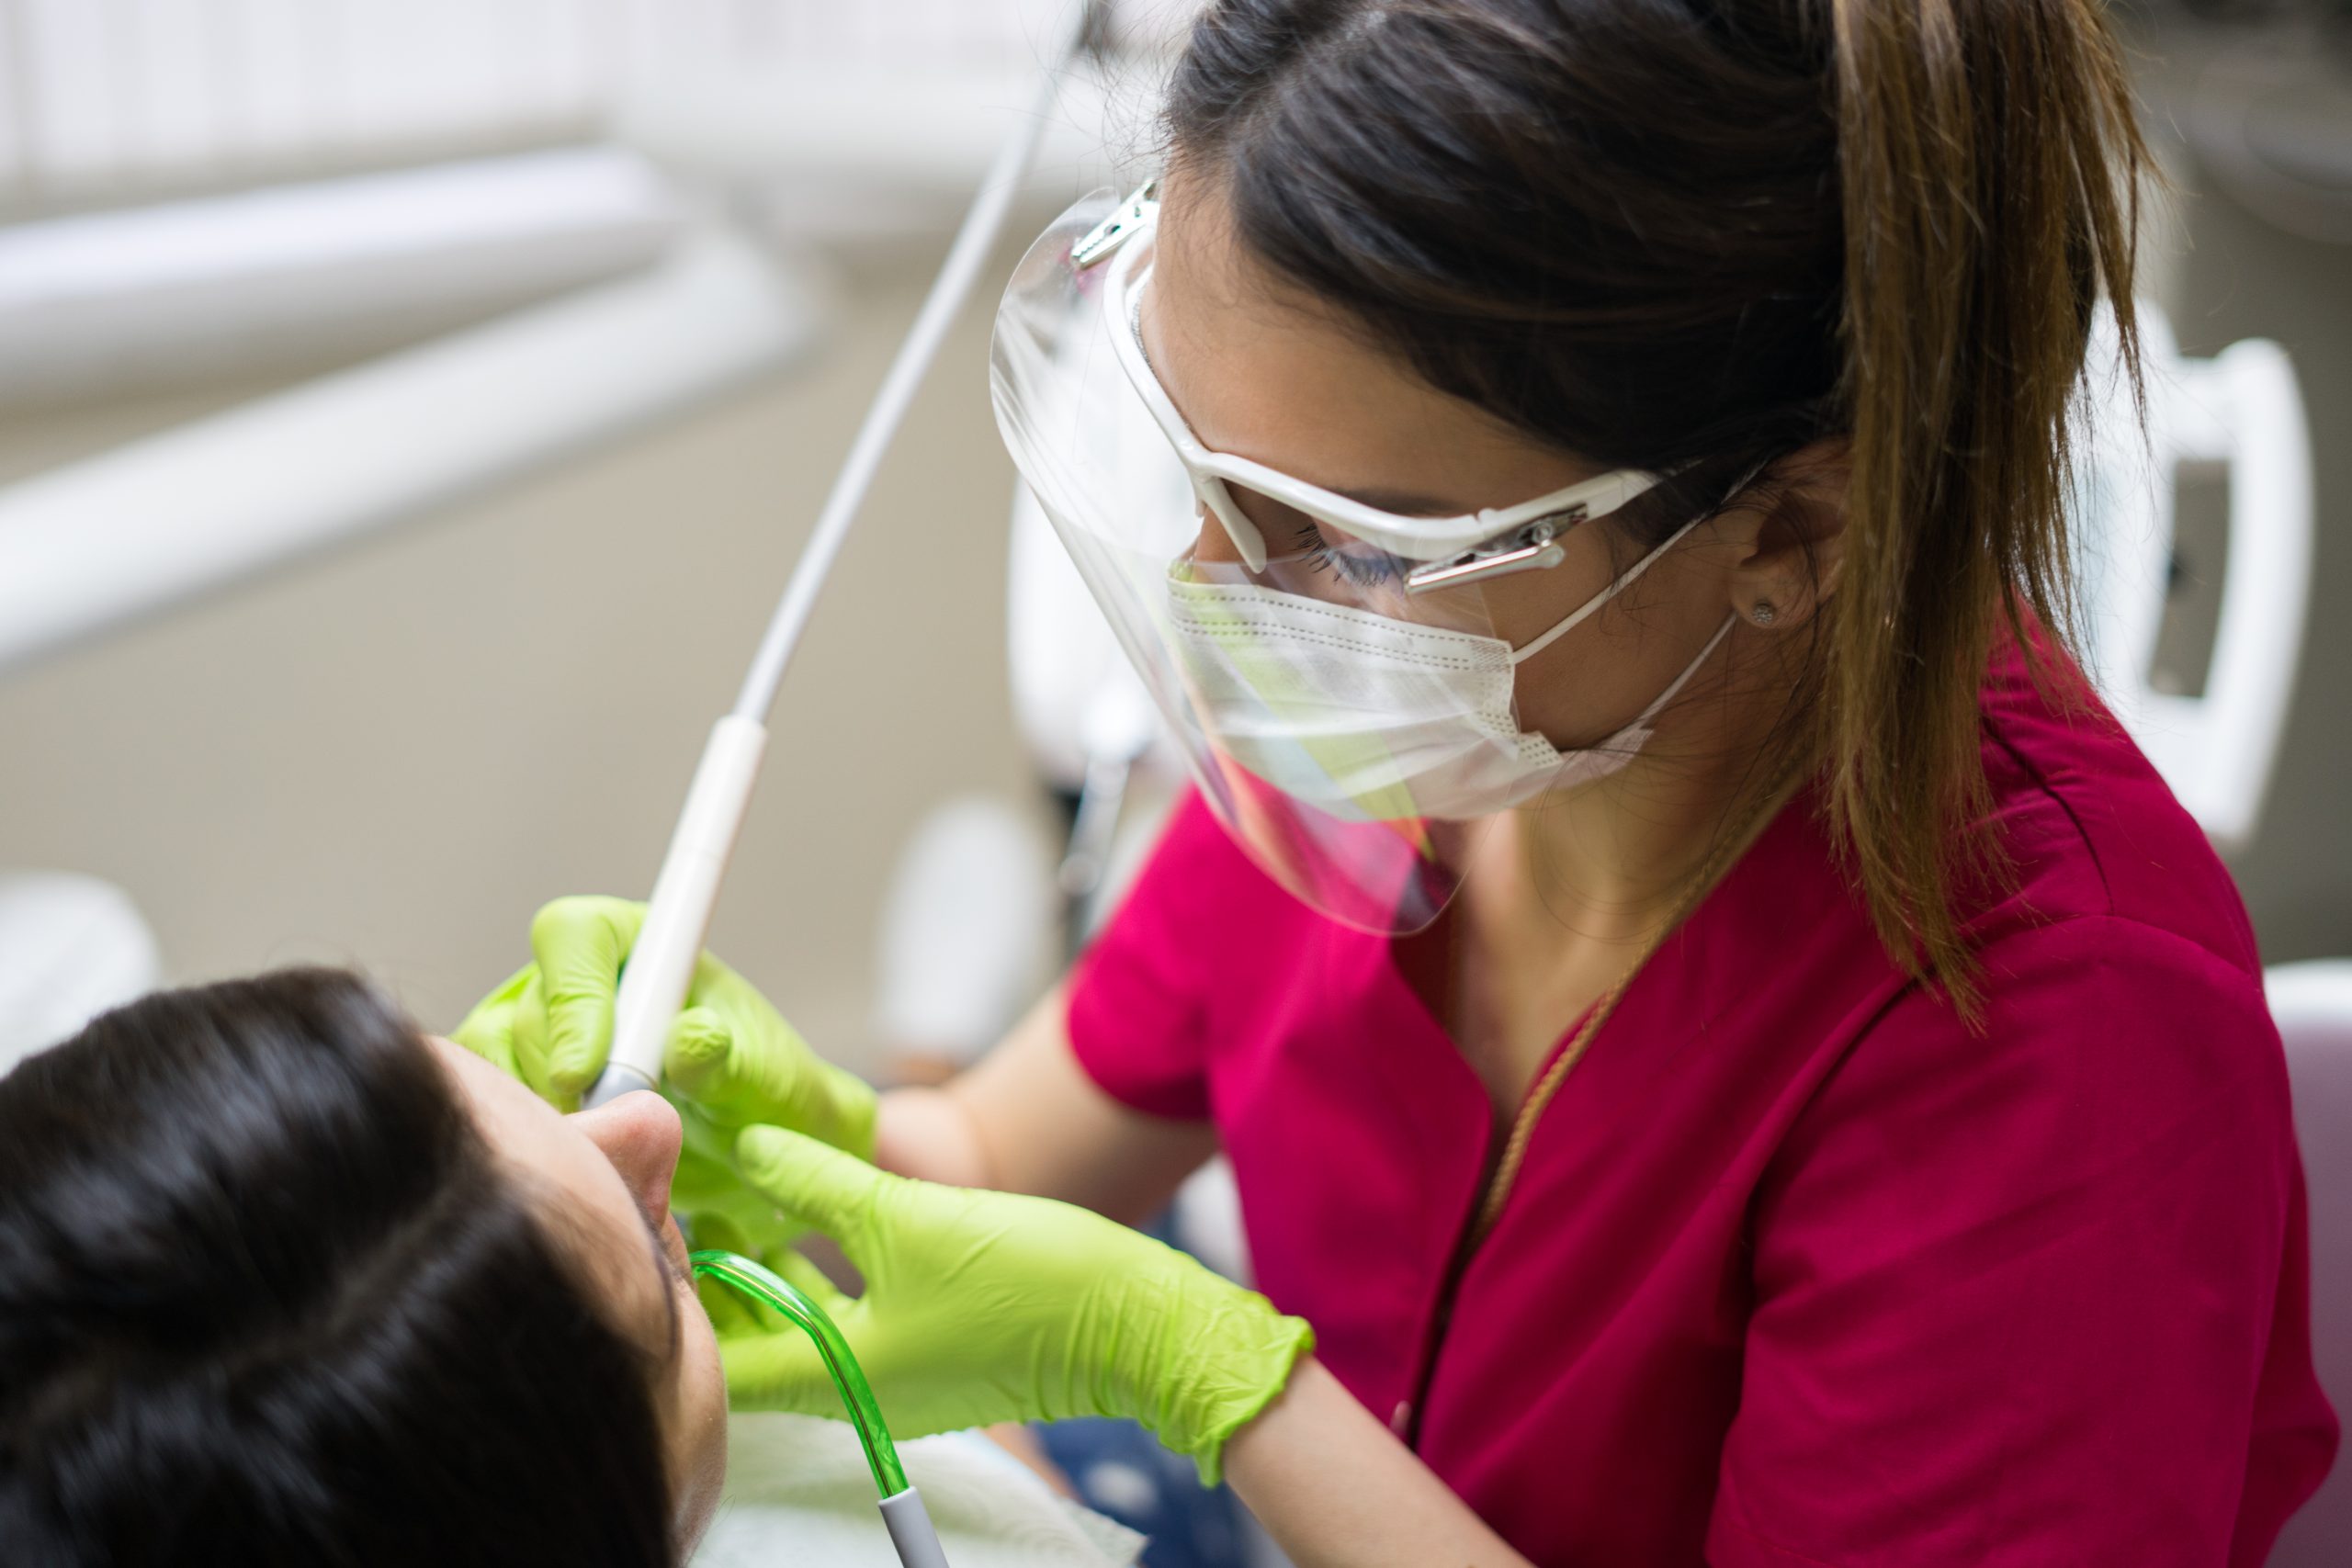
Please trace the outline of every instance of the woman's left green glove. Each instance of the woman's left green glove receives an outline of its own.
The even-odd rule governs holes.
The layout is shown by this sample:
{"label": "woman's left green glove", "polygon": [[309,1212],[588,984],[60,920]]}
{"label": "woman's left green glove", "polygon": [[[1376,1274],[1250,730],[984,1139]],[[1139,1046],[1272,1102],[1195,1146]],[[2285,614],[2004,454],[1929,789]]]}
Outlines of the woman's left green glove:
{"label": "woman's left green glove", "polygon": [[[1045,1199],[940,1186],[893,1176],[813,1140],[770,1127],[752,1127],[739,1136],[734,1150],[743,1180],[789,1215],[833,1237],[865,1277],[865,1293],[850,1299],[794,1258],[774,1259],[836,1320],[861,1363],[893,1431],[901,1438],[1013,1420],[1108,1415],[1134,1418],[1196,1461],[1205,1483],[1216,1483],[1225,1441],[1276,1398],[1314,1338],[1309,1325],[1158,1241],[1085,1209]],[[839,1416],[842,1406],[812,1346],[800,1332],[772,1317],[756,1325],[739,1318],[719,1335],[731,1401],[738,1406]]]}
{"label": "woman's left green glove", "polygon": [[[875,1091],[852,1074],[818,1057],[759,991],[713,954],[701,954],[682,1010],[671,1025],[662,1067],[665,1084],[729,1137],[751,1123],[782,1124],[870,1159],[877,1109]],[[451,1038],[519,1078],[560,1109],[570,1110],[603,1070],[611,1047],[619,976],[645,920],[645,905],[618,898],[576,896],[555,899],[537,910],[529,932],[535,960],[483,999],[452,1032]]]}
{"label": "woman's left green glove", "polygon": [[[708,953],[701,954],[684,1009],[672,1022],[663,1064],[663,1091],[682,1112],[686,1140],[673,1186],[673,1206],[691,1220],[695,1244],[755,1253],[797,1235],[759,1195],[744,1188],[730,1167],[733,1138],[747,1124],[784,1122],[865,1158],[872,1154],[877,1105],[875,1091],[852,1074],[820,1058],[753,987]],[[534,959],[475,1007],[450,1036],[568,1111],[602,1069],[610,1050],[619,976],[644,921],[645,905],[611,897],[569,897],[544,905],[531,922]]]}

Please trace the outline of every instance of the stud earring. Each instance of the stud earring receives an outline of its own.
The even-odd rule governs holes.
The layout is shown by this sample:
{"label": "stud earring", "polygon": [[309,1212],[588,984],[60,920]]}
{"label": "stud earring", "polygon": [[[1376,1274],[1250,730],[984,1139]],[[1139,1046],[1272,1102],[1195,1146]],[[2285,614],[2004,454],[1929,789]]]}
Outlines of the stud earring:
{"label": "stud earring", "polygon": [[1753,607],[1750,613],[1752,620],[1760,626],[1770,626],[1777,618],[1777,608],[1769,602],[1759,601]]}

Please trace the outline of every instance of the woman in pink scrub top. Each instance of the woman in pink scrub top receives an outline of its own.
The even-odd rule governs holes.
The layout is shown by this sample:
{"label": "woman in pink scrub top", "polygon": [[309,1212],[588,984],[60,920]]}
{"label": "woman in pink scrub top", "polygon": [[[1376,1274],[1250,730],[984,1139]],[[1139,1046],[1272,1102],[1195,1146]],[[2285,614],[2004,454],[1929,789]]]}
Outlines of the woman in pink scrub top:
{"label": "woman in pink scrub top", "polygon": [[[1102,298],[1114,356],[1184,459],[1199,505],[1175,568],[1116,507],[1092,513],[1000,326],[998,397],[1015,453],[1193,754],[1200,783],[1105,934],[1001,1050],[945,1089],[886,1093],[872,1126],[876,1164],[937,1182],[1049,1195],[1135,1221],[1216,1151],[1232,1159],[1260,1289],[1317,1345],[1225,1450],[1233,1483],[1300,1563],[1819,1568],[2255,1564],[2330,1464],[2337,1429],[2311,1368],[2304,1199],[2280,1052],[2241,901],[2199,830],[2081,682],[2067,650],[2066,417],[2102,299],[2131,342],[2132,190],[2143,168],[2116,44],[2089,0],[1225,0],[1200,20],[1170,85],[1168,166],[1125,217],[1044,253],[1076,297]],[[754,1002],[717,998],[703,1018],[742,1058],[733,1112],[808,1127],[819,1074]],[[621,938],[544,938],[539,963],[594,1005],[543,1024],[575,1088],[595,1067]],[[1555,492],[1594,495],[1493,539],[1417,546]],[[1478,594],[1476,626],[1436,619],[1443,592]],[[1144,590],[1125,592],[1117,530],[1132,527]]]}

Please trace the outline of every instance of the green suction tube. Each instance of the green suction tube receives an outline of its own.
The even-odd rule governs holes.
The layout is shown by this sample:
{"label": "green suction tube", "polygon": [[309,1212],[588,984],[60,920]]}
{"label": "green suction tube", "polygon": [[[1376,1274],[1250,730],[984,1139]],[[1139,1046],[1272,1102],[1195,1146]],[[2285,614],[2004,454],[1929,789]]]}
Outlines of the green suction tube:
{"label": "green suction tube", "polygon": [[910,1491],[909,1484],[886,1423],[866,1380],[842,1335],[828,1315],[797,1288],[753,1259],[724,1250],[698,1250],[688,1255],[693,1272],[709,1276],[786,1316],[809,1336],[841,1396],[863,1448],[880,1498],[889,1500]]}

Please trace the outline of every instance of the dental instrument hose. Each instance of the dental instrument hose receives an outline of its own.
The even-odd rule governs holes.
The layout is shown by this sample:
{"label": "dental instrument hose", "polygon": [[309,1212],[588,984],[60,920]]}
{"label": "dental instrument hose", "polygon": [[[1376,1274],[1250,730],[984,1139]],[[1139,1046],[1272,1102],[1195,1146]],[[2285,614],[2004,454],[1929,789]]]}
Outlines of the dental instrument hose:
{"label": "dental instrument hose", "polygon": [[630,1090],[657,1088],[668,1029],[684,1002],[768,741],[765,721],[818,598],[889,446],[1001,231],[1019,184],[1048,125],[1062,77],[1090,36],[1092,4],[1080,3],[1069,34],[1046,68],[1029,112],[989,166],[933,284],[861,425],[751,666],[733,710],[718,721],[708,739],[652,891],[645,920],[621,975],[608,1064],[583,1102],[594,1107]]}
{"label": "dental instrument hose", "polygon": [[688,1255],[694,1273],[709,1276],[770,1307],[795,1323],[811,1338],[849,1414],[876,1487],[879,1509],[904,1568],[947,1568],[943,1548],[920,1495],[907,1479],[876,1401],[843,1336],[824,1311],[790,1283],[752,1259],[721,1250],[698,1250]]}

